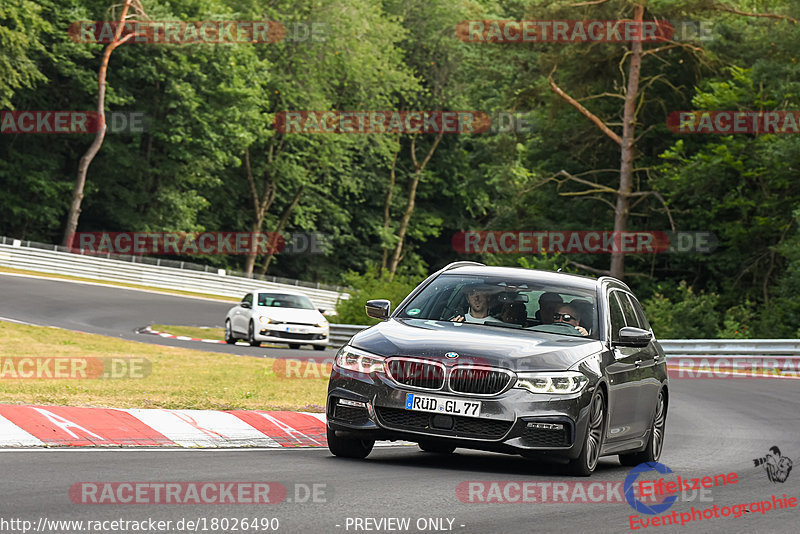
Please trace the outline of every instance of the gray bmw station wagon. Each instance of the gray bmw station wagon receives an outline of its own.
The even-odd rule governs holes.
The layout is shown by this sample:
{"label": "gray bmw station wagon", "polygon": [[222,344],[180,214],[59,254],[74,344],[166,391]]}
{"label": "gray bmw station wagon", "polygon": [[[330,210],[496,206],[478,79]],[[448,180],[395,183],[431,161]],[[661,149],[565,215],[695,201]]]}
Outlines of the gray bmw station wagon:
{"label": "gray bmw station wagon", "polygon": [[458,447],[515,454],[566,464],[570,473],[580,476],[591,475],[600,456],[617,455],[624,466],[659,460],[664,438],[669,391],[665,357],[636,298],[625,284],[611,277],[593,278],[517,268],[489,267],[473,262],[457,262],[428,277],[392,311],[389,300],[368,301],[366,313],[382,322],[354,336],[336,355],[329,383],[326,413],[329,450],[338,457],[365,458],[372,450],[375,440],[404,440],[418,443],[423,451],[450,454]]}

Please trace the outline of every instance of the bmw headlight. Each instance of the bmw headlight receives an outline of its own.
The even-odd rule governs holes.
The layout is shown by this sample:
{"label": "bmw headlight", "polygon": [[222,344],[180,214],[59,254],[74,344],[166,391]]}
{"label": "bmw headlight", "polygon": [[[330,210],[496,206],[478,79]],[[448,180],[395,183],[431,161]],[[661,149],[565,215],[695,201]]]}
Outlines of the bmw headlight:
{"label": "bmw headlight", "polygon": [[560,394],[573,394],[581,391],[588,382],[588,378],[580,372],[570,371],[563,372],[517,372],[517,379],[516,388],[523,388],[528,390],[533,393]]}
{"label": "bmw headlight", "polygon": [[349,346],[345,346],[340,349],[337,354],[335,359],[336,365],[342,368],[364,373],[379,372],[384,371],[384,365],[385,359],[380,356],[373,355],[364,351],[359,350]]}

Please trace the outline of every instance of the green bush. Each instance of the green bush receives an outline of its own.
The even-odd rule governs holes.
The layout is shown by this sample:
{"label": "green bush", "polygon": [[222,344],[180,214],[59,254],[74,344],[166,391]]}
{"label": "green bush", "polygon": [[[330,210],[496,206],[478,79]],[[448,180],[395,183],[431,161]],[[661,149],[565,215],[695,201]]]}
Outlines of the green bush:
{"label": "green bush", "polygon": [[756,321],[756,315],[753,303],[748,300],[742,305],[738,305],[728,309],[724,315],[722,328],[719,333],[718,337],[724,339],[747,339],[756,337],[756,328],[753,326]]}
{"label": "green bush", "polygon": [[353,289],[348,291],[350,295],[349,299],[339,301],[336,308],[337,315],[330,318],[334,323],[371,325],[379,322],[378,320],[368,317],[365,312],[365,305],[368,300],[379,299],[387,299],[391,301],[394,309],[423,279],[407,276],[396,276],[390,282],[387,273],[380,277],[377,267],[370,267],[364,275],[353,271],[347,272],[343,277],[344,284]]}
{"label": "green bush", "polygon": [[656,337],[660,339],[687,339],[716,338],[720,332],[720,314],[717,310],[718,296],[713,293],[707,294],[703,293],[697,294],[683,280],[677,287],[673,287],[673,294],[669,297],[664,294],[664,288],[660,286],[661,291],[644,301],[643,305]]}

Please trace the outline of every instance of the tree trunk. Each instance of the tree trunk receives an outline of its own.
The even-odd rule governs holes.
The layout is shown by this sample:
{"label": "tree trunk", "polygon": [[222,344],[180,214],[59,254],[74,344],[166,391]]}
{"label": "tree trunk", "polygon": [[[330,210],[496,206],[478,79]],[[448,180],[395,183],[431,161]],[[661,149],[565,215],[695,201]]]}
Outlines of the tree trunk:
{"label": "tree trunk", "polygon": [[419,181],[424,170],[431,158],[444,134],[440,132],[437,136],[427,155],[421,163],[417,163],[415,148],[415,137],[412,137],[411,146],[411,155],[415,170],[410,184],[407,205],[401,221],[397,237],[398,241],[390,261],[389,268],[389,281],[393,280],[401,258],[405,236],[414,210],[416,193]]}
{"label": "tree trunk", "polygon": [[[396,165],[399,152],[401,147],[399,145],[398,148],[394,155],[390,172],[390,180],[385,200],[384,211],[384,235],[387,235],[390,222],[390,211],[396,179]],[[383,248],[380,274],[382,275],[387,266],[388,257],[390,248],[388,244],[384,244]]]}
{"label": "tree trunk", "polygon": [[[642,56],[642,43],[638,40],[632,40],[632,53],[629,67],[627,88],[625,97],[621,148],[620,179],[615,208],[614,221],[615,242],[621,239],[619,234],[626,231],[630,208],[630,197],[633,185],[634,141],[637,102]],[[612,253],[610,271],[612,276],[619,279],[624,278],[624,265],[625,255],[621,252]],[[643,18],[643,6],[636,4],[634,20],[641,25]]]}
{"label": "tree trunk", "polygon": [[[245,166],[247,177],[251,192],[251,197],[253,202],[254,216],[254,222],[251,228],[251,235],[261,232],[264,218],[267,211],[273,202],[275,194],[275,186],[273,181],[268,178],[265,180],[263,193],[260,198],[257,190],[250,163],[249,151],[249,147],[245,149]],[[245,275],[250,278],[253,272],[255,261],[257,254],[257,248],[254,244],[254,240],[251,240],[251,246],[246,259],[245,270]],[[270,145],[270,163],[272,158],[272,145]]]}
{"label": "tree trunk", "polygon": [[[275,239],[284,229],[293,210],[299,202],[299,199],[303,191],[305,186],[301,185],[297,190],[291,202],[284,210],[280,218],[273,235],[269,241],[272,245],[278,243]],[[258,274],[264,275],[268,269],[274,254],[272,251],[272,246],[270,248],[264,264]]]}
{"label": "tree trunk", "polygon": [[106,131],[104,104],[106,88],[106,76],[111,53],[114,49],[134,36],[132,33],[128,35],[123,39],[119,39],[123,28],[123,23],[126,19],[132,0],[126,0],[116,29],[114,38],[104,50],[98,74],[98,89],[97,112],[98,130],[92,143],[79,162],[77,177],[73,191],[71,205],[67,217],[62,242],[62,246],[71,247],[73,238],[77,229],[89,166],[101,147]]}

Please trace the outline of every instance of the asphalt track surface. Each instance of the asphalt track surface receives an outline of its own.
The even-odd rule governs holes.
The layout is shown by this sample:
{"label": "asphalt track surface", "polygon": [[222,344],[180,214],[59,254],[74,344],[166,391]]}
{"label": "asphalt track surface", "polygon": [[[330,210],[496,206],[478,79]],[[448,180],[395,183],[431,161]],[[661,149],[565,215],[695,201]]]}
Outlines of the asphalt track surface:
{"label": "asphalt track surface", "polygon": [[[622,481],[630,472],[613,457],[603,458],[591,480],[565,477],[558,466],[535,463],[520,457],[460,450],[449,456],[432,455],[407,446],[376,448],[365,461],[334,458],[324,449],[238,450],[11,450],[0,451],[0,520],[27,519],[36,524],[40,518],[68,520],[156,520],[205,519],[209,533],[226,531],[209,527],[212,518],[279,518],[279,532],[456,532],[462,533],[576,532],[631,532],[629,517],[635,513],[627,503],[498,503],[462,502],[455,490],[464,481],[575,482]],[[796,467],[784,484],[769,482],[764,469],[754,467],[753,458],[764,456],[771,446],[778,445],[783,455],[800,462],[800,410],[797,380],[739,378],[727,380],[673,379],[665,446],[661,462],[685,479],[736,472],[737,484],[714,488],[704,499],[679,500],[666,513],[735,505],[771,499],[773,495],[800,498],[800,468]],[[55,282],[0,278],[0,316],[38,324],[48,324],[142,341],[132,330],[149,322],[173,324],[218,324],[228,305],[196,300],[187,306],[185,299]],[[213,481],[277,481],[291,490],[295,484],[325,484],[325,502],[311,503],[284,502],[270,505],[140,505],[122,504],[88,505],[71,502],[68,488],[80,481],[198,482]],[[798,532],[798,508],[747,513],[740,517],[704,519],[681,526],[652,526],[637,532]],[[409,530],[355,528],[354,518],[410,518]],[[445,518],[444,529],[417,528],[417,520]],[[145,340],[170,345],[152,335]],[[7,528],[1,532],[22,532]]]}
{"label": "asphalt track surface", "polygon": [[226,313],[235,303],[117,287],[12,275],[0,273],[0,317],[36,325],[51,326],[148,343],[251,356],[276,358],[297,357],[298,353],[309,356],[331,357],[335,350],[314,351],[308,344],[297,350],[264,346],[259,348],[241,345],[214,344],[165,338],[158,336],[137,333],[137,329],[154,324],[193,326],[223,327]]}

